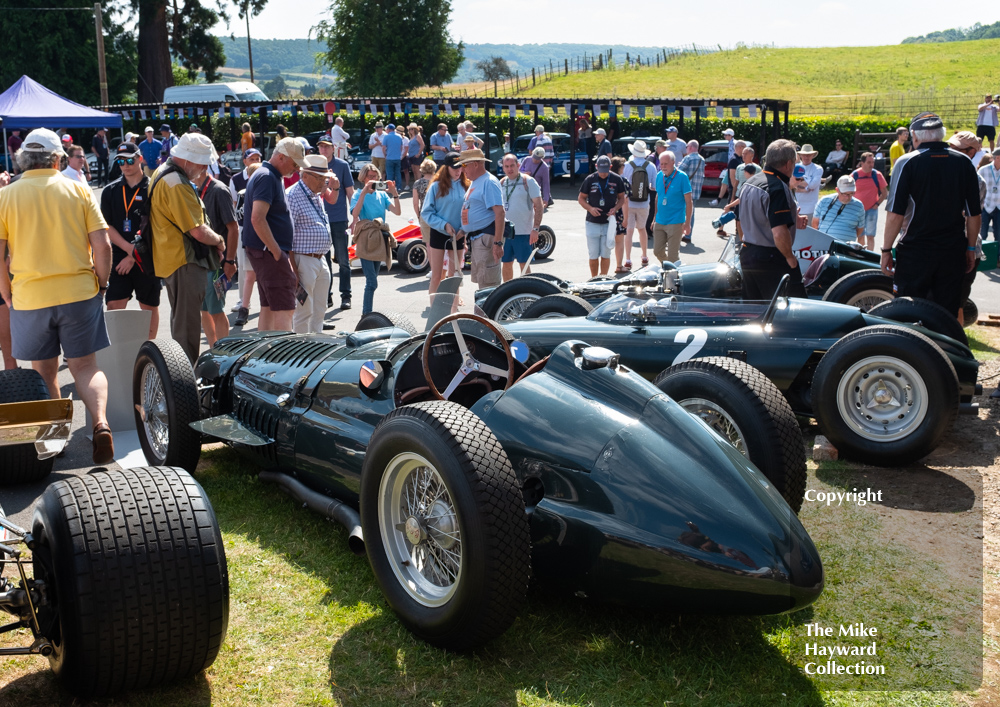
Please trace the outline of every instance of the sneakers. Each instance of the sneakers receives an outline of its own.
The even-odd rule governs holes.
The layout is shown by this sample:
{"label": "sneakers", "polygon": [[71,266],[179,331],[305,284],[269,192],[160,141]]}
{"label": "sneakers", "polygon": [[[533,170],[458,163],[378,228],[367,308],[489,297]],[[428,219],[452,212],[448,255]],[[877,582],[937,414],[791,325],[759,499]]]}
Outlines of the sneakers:
{"label": "sneakers", "polygon": [[92,442],[93,448],[92,459],[93,463],[101,465],[111,463],[114,459],[114,448],[112,434],[110,428],[107,423],[100,423],[93,428],[93,435]]}
{"label": "sneakers", "polygon": [[721,228],[716,234],[720,239],[724,239],[724,240],[729,238],[729,234],[723,230]]}
{"label": "sneakers", "polygon": [[351,299],[347,298],[343,299],[342,299],[340,308],[343,310],[347,310],[351,309]]}
{"label": "sneakers", "polygon": [[238,301],[235,305],[230,308],[230,312],[233,313],[238,313],[241,308],[242,308],[242,303]]}
{"label": "sneakers", "polygon": [[234,326],[244,326],[247,322],[249,314],[248,309],[244,307],[240,307],[237,312],[237,316],[234,322]]}
{"label": "sneakers", "polygon": [[711,206],[715,207],[719,205],[719,199],[714,199],[709,202],[710,206]]}

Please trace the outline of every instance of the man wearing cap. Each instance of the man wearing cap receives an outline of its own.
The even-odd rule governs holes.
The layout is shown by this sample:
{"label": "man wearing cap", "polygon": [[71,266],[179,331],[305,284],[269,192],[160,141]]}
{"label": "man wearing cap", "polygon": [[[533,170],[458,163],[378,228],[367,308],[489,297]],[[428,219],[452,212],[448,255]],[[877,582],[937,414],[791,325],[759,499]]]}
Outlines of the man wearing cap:
{"label": "man wearing cap", "polygon": [[170,156],[172,148],[178,144],[178,138],[172,132],[169,124],[163,123],[160,128],[161,140],[160,139],[161,147],[158,163],[158,165],[164,164]]}
{"label": "man wearing cap", "polygon": [[198,356],[201,338],[201,310],[204,299],[208,271],[217,269],[223,259],[226,246],[225,240],[206,223],[203,203],[192,184],[203,184],[208,165],[217,155],[209,137],[189,133],[181,137],[171,150],[171,155],[155,172],[149,183],[150,220],[153,231],[152,245],[154,273],[165,280],[171,312],[171,336],[178,342],[193,365]]}
{"label": "man wearing cap", "polygon": [[113,438],[106,419],[107,379],[97,366],[95,353],[109,345],[103,310],[103,298],[111,267],[111,248],[105,222],[89,187],[62,177],[56,169],[63,154],[60,137],[50,130],[39,129],[29,132],[16,156],[23,177],[0,191],[0,253],[10,251],[10,271],[0,266],[0,298],[10,304],[11,353],[15,359],[28,360],[46,383],[50,398],[61,398],[57,377],[60,349],[76,385],[76,389],[93,421],[93,463],[106,464],[114,460]]}
{"label": "man wearing cap", "polygon": [[856,196],[865,205],[866,213],[866,222],[865,233],[867,250],[874,250],[877,230],[878,212],[878,206],[885,201],[888,195],[888,186],[884,177],[879,171],[874,169],[875,158],[873,153],[865,152],[861,155],[859,168],[850,173],[856,184]]}
{"label": "man wearing cap", "polygon": [[500,261],[503,255],[505,220],[502,192],[498,178],[489,173],[486,165],[490,162],[480,149],[463,151],[457,164],[464,167],[464,173],[472,181],[466,191],[461,212],[462,228],[458,236],[465,234],[468,240],[470,251],[472,281],[477,283],[480,288],[495,286],[501,284],[501,272]]}
{"label": "man wearing cap", "polygon": [[848,175],[843,175],[837,181],[835,194],[826,196],[819,200],[811,219],[811,227],[844,242],[859,241],[864,235],[865,213],[863,204],[854,197],[855,187],[854,179]]}
{"label": "man wearing cap", "polygon": [[375,132],[369,137],[369,148],[371,152],[371,163],[377,167],[383,176],[386,174],[386,162],[385,151],[383,143],[385,136],[384,126],[382,120],[375,123]]}
{"label": "man wearing cap", "polygon": [[144,161],[142,170],[147,177],[151,176],[158,165],[160,153],[162,149],[162,143],[154,138],[154,131],[151,125],[145,128],[145,139],[138,145]]}
{"label": "man wearing cap", "polygon": [[[895,295],[930,299],[956,315],[963,304],[963,282],[967,273],[976,268],[977,246],[981,222],[981,211],[978,174],[967,156],[950,148],[944,141],[945,128],[939,116],[925,112],[914,118],[909,127],[914,149],[897,160],[888,196],[887,215],[881,252],[881,271],[892,277]],[[894,243],[896,247],[895,263],[892,253]]]}
{"label": "man wearing cap", "polygon": [[430,136],[430,143],[431,155],[437,165],[440,167],[443,163],[447,154],[455,149],[454,143],[450,135],[446,124],[440,123],[437,127],[436,132]]}
{"label": "man wearing cap", "polygon": [[578,197],[578,202],[586,211],[585,227],[591,276],[604,275],[609,272],[611,248],[608,238],[609,217],[613,217],[616,212],[624,207],[627,197],[624,180],[618,175],[611,172],[611,159],[604,155],[595,160],[595,173],[588,175],[583,181]]}
{"label": "man wearing cap", "polygon": [[610,158],[612,155],[612,144],[607,138],[607,134],[604,128],[597,128],[594,132],[596,143],[596,156],[606,155]]}
{"label": "man wearing cap", "polygon": [[334,175],[328,166],[327,158],[322,155],[305,155],[307,166],[300,171],[301,180],[286,191],[286,198],[293,225],[292,255],[291,263],[299,284],[296,306],[293,317],[293,330],[297,333],[320,333],[323,329],[323,319],[326,311],[331,282],[331,274],[325,262],[331,246],[331,231],[324,200],[330,190],[330,182]]}
{"label": "man wearing cap", "polygon": [[686,151],[686,143],[682,140],[678,139],[678,129],[674,126],[669,126],[666,132],[667,138],[665,147],[675,154],[675,164],[679,164],[684,158]]}
{"label": "man wearing cap", "polygon": [[302,146],[293,138],[284,138],[278,142],[271,157],[251,177],[245,193],[245,210],[242,241],[255,273],[260,297],[261,311],[258,327],[260,331],[291,331],[293,323],[293,314],[296,304],[295,293],[297,282],[290,260],[293,237],[293,229],[282,179],[308,166]]}
{"label": "man wearing cap", "polygon": [[91,151],[97,159],[97,173],[96,178],[98,186],[102,186],[107,182],[109,174],[109,151],[105,128],[98,128],[92,140],[92,146]]}
{"label": "man wearing cap", "polygon": [[796,189],[796,197],[798,204],[799,214],[811,219],[819,199],[819,191],[822,184],[823,171],[822,167],[812,161],[819,154],[811,144],[804,144],[797,153],[800,162],[804,169],[804,175],[799,179]]}
{"label": "man wearing cap", "polygon": [[[623,255],[622,271],[630,271],[632,267],[631,252],[634,231],[638,230],[643,265],[648,265],[648,235],[646,225],[649,214],[649,194],[653,190],[656,179],[657,169],[643,140],[635,140],[629,147],[632,157],[623,167],[621,175],[629,187],[628,194],[628,218],[623,253],[616,253],[616,257]],[[640,184],[646,185],[640,190]],[[642,197],[636,200],[632,196]]]}
{"label": "man wearing cap", "polygon": [[807,225],[805,219],[797,217],[795,201],[789,184],[796,162],[796,145],[788,139],[779,139],[768,145],[765,157],[767,168],[758,172],[744,183],[740,198],[740,216],[743,234],[743,246],[739,252],[743,275],[743,297],[752,300],[770,300],[784,275],[789,275],[788,296],[806,297],[798,262],[792,250],[796,229]]}
{"label": "man wearing cap", "polygon": [[654,255],[662,262],[676,262],[679,258],[679,248],[682,238],[691,234],[690,226],[693,213],[692,189],[687,174],[676,169],[673,151],[667,150],[659,156],[659,164],[660,170],[655,180],[658,203],[653,231],[654,245]]}
{"label": "man wearing cap", "polygon": [[151,311],[149,338],[156,339],[159,324],[158,309],[160,298],[161,283],[159,278],[149,273],[144,273],[134,259],[132,242],[147,206],[149,178],[144,175],[139,148],[131,143],[122,143],[117,147],[115,160],[122,174],[121,178],[111,183],[102,191],[100,205],[102,214],[108,225],[108,231],[112,247],[112,266],[105,299],[108,311],[125,309],[134,292],[141,310]]}
{"label": "man wearing cap", "polygon": [[723,131],[724,139],[728,142],[727,149],[727,162],[732,159],[736,152],[736,148],[734,138],[735,134],[734,129],[728,128]]}
{"label": "man wearing cap", "polygon": [[521,160],[519,171],[528,175],[534,179],[539,185],[541,189],[543,205],[548,205],[551,201],[550,183],[551,171],[548,165],[544,160],[545,154],[544,148],[537,147]]}
{"label": "man wearing cap", "polygon": [[398,189],[402,188],[402,175],[401,166],[403,143],[403,139],[396,133],[395,125],[390,123],[387,128],[386,132],[382,139],[382,144],[385,155],[385,170],[384,172],[386,181],[391,181],[396,185]]}
{"label": "man wearing cap", "polygon": [[[330,181],[328,191],[324,193],[324,205],[330,226],[331,239],[339,273],[339,287],[341,298],[341,309],[350,309],[352,296],[351,285],[351,270],[348,252],[349,243],[348,226],[348,205],[352,200],[354,192],[354,182],[348,163],[334,155],[335,147],[326,138],[321,138],[317,145],[320,155],[326,159],[329,169],[334,175]],[[328,291],[327,302],[328,306],[333,306],[332,295],[332,283],[333,263],[328,250],[325,262],[331,273],[331,283]]]}
{"label": "man wearing cap", "polygon": [[350,137],[348,133],[343,127],[344,121],[343,117],[338,116],[335,121],[330,133],[333,149],[333,156],[345,162],[351,146],[349,140]]}
{"label": "man wearing cap", "polygon": [[983,242],[988,240],[991,222],[994,230],[994,240],[1000,240],[1000,148],[995,148],[992,153],[992,163],[979,168],[978,173],[987,187],[982,206],[982,218],[980,234]]}

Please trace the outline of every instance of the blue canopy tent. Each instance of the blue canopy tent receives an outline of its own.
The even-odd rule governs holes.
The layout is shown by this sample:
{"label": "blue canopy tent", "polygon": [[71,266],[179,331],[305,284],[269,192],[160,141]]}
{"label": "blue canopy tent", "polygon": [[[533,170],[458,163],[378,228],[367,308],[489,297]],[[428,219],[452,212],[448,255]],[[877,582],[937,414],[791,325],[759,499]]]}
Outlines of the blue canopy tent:
{"label": "blue canopy tent", "polygon": [[7,129],[28,130],[41,127],[58,128],[74,128],[123,127],[123,120],[121,114],[105,112],[89,108],[66,99],[24,75],[9,88],[0,95],[0,118],[3,122],[3,137],[5,150],[7,143]]}

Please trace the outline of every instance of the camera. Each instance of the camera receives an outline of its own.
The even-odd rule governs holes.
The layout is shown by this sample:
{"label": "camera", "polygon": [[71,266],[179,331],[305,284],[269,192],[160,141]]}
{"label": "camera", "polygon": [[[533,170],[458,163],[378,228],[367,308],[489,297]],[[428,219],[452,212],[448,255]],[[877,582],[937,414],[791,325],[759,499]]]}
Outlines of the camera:
{"label": "camera", "polygon": [[373,188],[377,191],[386,191],[387,187],[387,181],[376,181]]}

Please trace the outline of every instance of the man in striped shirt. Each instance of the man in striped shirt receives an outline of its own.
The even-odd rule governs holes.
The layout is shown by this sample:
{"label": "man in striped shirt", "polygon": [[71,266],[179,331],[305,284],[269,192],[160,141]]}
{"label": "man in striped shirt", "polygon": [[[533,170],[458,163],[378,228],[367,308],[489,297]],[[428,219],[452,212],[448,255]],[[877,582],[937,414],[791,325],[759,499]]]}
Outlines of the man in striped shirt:
{"label": "man in striped shirt", "polygon": [[286,190],[286,199],[293,226],[292,253],[292,266],[298,280],[296,295],[298,302],[293,315],[293,330],[297,333],[322,333],[331,276],[324,259],[332,244],[329,222],[324,203],[324,198],[328,190],[340,188],[339,181],[331,182],[334,175],[328,167],[326,158],[321,155],[305,155],[308,166],[300,171],[301,180]]}
{"label": "man in striped shirt", "polygon": [[811,225],[815,229],[842,241],[859,241],[864,234],[865,220],[865,209],[861,201],[854,197],[856,187],[854,179],[848,175],[843,175],[838,180],[836,187],[836,194],[823,197],[818,203],[812,217]]}

